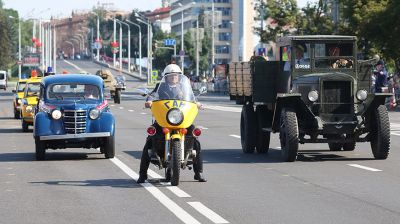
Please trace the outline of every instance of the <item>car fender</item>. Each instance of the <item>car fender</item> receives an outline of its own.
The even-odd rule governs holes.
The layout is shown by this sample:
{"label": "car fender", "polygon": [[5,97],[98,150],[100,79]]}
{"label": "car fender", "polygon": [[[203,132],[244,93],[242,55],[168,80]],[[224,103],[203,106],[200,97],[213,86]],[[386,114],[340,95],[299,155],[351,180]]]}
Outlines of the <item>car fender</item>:
{"label": "car fender", "polygon": [[64,129],[63,125],[61,120],[55,120],[51,118],[50,117],[46,112],[40,112],[36,113],[34,120],[34,129],[33,136],[45,136],[49,135],[62,134]]}
{"label": "car fender", "polygon": [[312,112],[303,101],[301,98],[301,94],[299,93],[288,93],[282,94],[278,93],[277,95],[274,112],[272,126],[272,131],[275,132],[279,132],[280,130],[280,120],[281,112],[283,108],[289,108],[293,109],[296,113],[297,117],[302,120],[309,120],[312,122],[316,121],[315,120],[315,116]]}
{"label": "car fender", "polygon": [[94,120],[91,121],[90,130],[90,132],[110,132],[110,136],[114,136],[115,132],[115,119],[112,113],[108,112],[104,111],[106,112],[102,112],[100,117],[98,119]]}

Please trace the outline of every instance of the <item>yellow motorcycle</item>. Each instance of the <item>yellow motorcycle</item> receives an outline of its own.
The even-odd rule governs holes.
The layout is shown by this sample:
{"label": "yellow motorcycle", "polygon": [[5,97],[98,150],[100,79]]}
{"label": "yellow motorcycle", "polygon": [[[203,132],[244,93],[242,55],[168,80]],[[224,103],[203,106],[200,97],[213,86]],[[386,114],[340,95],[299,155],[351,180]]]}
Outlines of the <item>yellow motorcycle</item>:
{"label": "yellow motorcycle", "polygon": [[[166,75],[161,81],[155,93],[149,94],[147,89],[143,92],[152,99],[151,111],[155,121],[147,130],[148,136],[143,154],[147,151],[151,163],[166,170],[166,180],[171,181],[171,185],[176,186],[179,184],[180,176],[180,170],[186,168],[190,169],[192,164],[196,172],[196,161],[198,161],[200,154],[200,145],[198,138],[201,134],[201,129],[196,128],[192,125],[198,113],[198,107],[189,80],[185,75],[178,74]],[[207,92],[202,87],[200,94]]]}

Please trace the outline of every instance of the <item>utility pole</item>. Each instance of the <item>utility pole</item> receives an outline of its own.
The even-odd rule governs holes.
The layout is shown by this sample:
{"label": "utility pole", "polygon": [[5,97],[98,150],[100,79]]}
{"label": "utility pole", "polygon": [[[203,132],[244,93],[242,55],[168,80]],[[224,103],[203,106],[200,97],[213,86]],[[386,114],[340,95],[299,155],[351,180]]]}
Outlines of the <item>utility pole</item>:
{"label": "utility pole", "polygon": [[180,54],[181,60],[181,66],[182,74],[184,74],[184,20],[183,22],[184,17],[183,15],[184,11],[182,8],[181,17],[181,50]]}
{"label": "utility pole", "polygon": [[[113,40],[115,44],[116,40],[116,20],[114,16],[114,21],[113,21],[114,23],[113,32],[114,30],[113,35]],[[114,51],[113,56],[113,65],[115,68],[116,64],[116,54]]]}
{"label": "utility pole", "polygon": [[120,46],[119,49],[120,47],[119,52],[119,61],[120,65],[119,66],[121,71],[122,69],[122,24],[120,24],[119,35]]}
{"label": "utility pole", "polygon": [[196,75],[198,78],[199,74],[199,17],[197,17],[196,24]]}
{"label": "utility pole", "polygon": [[127,22],[138,27],[139,29],[139,59],[140,57],[139,66],[139,75],[141,78],[142,74],[142,69],[141,65],[142,55],[142,41],[141,26],[138,24],[134,23],[129,20],[126,20],[126,22]]}
{"label": "utility pole", "polygon": [[215,35],[214,30],[216,29],[215,24],[214,5],[214,1],[212,1],[212,27],[211,25],[212,31],[212,50],[211,54],[212,58],[211,57],[212,73],[212,77],[216,76],[215,75],[214,71],[215,57],[215,37],[214,37]]}
{"label": "utility pole", "polygon": [[56,73],[56,58],[57,54],[56,41],[56,24],[54,24],[54,28],[53,35],[54,33],[53,44],[53,58],[54,56],[53,63],[53,72]]}
{"label": "utility pole", "polygon": [[[97,61],[99,61],[100,57],[100,50],[99,46],[100,42],[100,36],[99,25],[100,27],[99,22],[99,16],[97,13],[97,42],[98,40],[97,49],[97,53],[96,58],[97,56]],[[93,41],[93,38],[92,39]]]}

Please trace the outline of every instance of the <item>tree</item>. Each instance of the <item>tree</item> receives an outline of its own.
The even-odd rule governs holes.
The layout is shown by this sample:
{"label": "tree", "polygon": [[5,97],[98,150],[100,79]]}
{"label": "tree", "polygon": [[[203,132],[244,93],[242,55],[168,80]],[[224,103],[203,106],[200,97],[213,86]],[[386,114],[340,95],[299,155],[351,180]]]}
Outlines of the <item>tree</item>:
{"label": "tree", "polygon": [[296,0],[269,0],[267,5],[264,0],[256,0],[255,6],[257,11],[259,11],[260,15],[263,15],[263,20],[269,18],[273,20],[270,24],[266,24],[266,27],[262,29],[258,27],[255,28],[255,32],[261,37],[261,42],[267,43],[269,41],[275,41],[278,35],[285,35],[290,33],[290,28],[295,27],[298,13],[297,3]]}
{"label": "tree", "polygon": [[332,20],[328,14],[328,6],[326,2],[327,1],[319,0],[318,3],[312,3],[308,2],[306,6],[301,9],[302,13],[298,14],[296,23],[297,27],[297,33],[301,35],[311,35],[332,34],[334,30],[334,25]]}
{"label": "tree", "polygon": [[[11,40],[10,41],[9,34],[10,30],[9,29],[8,18],[2,8],[0,8],[0,68],[3,69],[7,68],[11,60],[10,55],[11,57],[11,48],[10,44]],[[2,7],[2,2],[0,2],[0,7]]]}

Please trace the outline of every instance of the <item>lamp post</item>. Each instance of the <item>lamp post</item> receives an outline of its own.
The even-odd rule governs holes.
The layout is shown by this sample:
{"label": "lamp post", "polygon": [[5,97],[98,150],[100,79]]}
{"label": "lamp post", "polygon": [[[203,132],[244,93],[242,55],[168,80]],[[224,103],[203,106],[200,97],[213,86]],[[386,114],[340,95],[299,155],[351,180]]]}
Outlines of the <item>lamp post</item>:
{"label": "lamp post", "polygon": [[[113,29],[113,40],[115,44],[116,41],[116,19],[114,16],[113,26],[114,24]],[[113,52],[113,64],[114,68],[116,64],[116,54],[117,53]]]}
{"label": "lamp post", "polygon": [[[99,23],[100,25],[99,19],[99,15],[97,13],[91,12],[92,13],[96,15],[97,17],[97,37],[96,42],[100,42],[100,36],[99,25],[100,27]],[[99,61],[100,55],[100,49],[98,44],[96,47],[97,52],[96,59],[98,61]]]}
{"label": "lamp post", "polygon": [[151,51],[152,43],[152,27],[148,19],[148,22],[145,22],[139,19],[137,19],[137,21],[142,23],[148,26],[148,56],[147,71],[148,69],[147,76],[147,83],[150,84],[150,74],[152,70],[152,49]]}
{"label": "lamp post", "polygon": [[126,20],[126,22],[127,22],[138,27],[139,29],[139,60],[140,58],[139,65],[139,76],[142,77],[142,68],[141,64],[142,58],[142,40],[141,27],[140,25],[130,21],[131,20]]}
{"label": "lamp post", "polygon": [[120,44],[119,51],[119,66],[121,71],[122,69],[122,24],[120,20],[116,19],[114,20],[120,25],[119,34],[120,43],[118,44]]}
{"label": "lamp post", "polygon": [[[212,55],[211,59],[212,69],[212,77],[216,76],[215,75],[214,71],[215,57],[215,37],[214,37],[215,35],[214,30],[216,29],[212,28],[212,52],[211,57]],[[215,25],[214,10],[215,9],[214,6],[214,1],[212,1],[212,27]]]}
{"label": "lamp post", "polygon": [[[182,8],[181,15],[181,50],[180,54],[181,60],[181,66],[182,74],[184,74],[184,10],[186,9]],[[195,2],[191,2],[184,6],[186,6],[190,5],[194,5],[197,3]],[[179,8],[180,7],[184,7],[183,6],[181,3],[178,3]]]}
{"label": "lamp post", "polygon": [[129,24],[126,23],[122,21],[118,20],[120,23],[126,25],[128,28],[128,72],[130,72],[131,56],[131,49],[130,44],[131,46],[130,39],[131,39],[130,36],[130,28]]}
{"label": "lamp post", "polygon": [[12,16],[9,16],[9,18],[16,19],[18,19],[18,58],[19,62],[18,65],[19,63],[18,72],[19,70],[18,76],[20,80],[21,76],[22,67],[21,60],[21,26],[20,19],[16,18]]}

